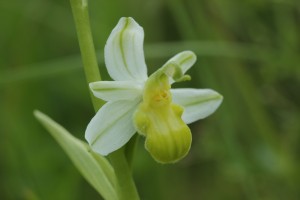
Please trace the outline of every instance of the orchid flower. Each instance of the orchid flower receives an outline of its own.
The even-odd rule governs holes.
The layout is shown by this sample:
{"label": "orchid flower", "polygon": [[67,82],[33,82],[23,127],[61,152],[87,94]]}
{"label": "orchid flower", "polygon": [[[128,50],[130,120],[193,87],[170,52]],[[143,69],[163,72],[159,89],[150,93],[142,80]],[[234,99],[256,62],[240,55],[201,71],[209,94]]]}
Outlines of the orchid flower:
{"label": "orchid flower", "polygon": [[104,156],[120,148],[128,142],[133,135],[137,132],[145,137],[145,147],[156,161],[163,163],[173,163],[183,158],[188,152],[190,148],[192,139],[191,132],[187,125],[198,120],[206,117],[213,113],[221,104],[223,97],[218,93],[210,89],[194,89],[190,88],[178,89],[171,89],[171,84],[175,82],[189,80],[191,76],[185,75],[185,72],[192,67],[196,60],[196,55],[190,51],[184,51],[174,56],[164,65],[150,76],[147,76],[147,69],[144,56],[143,47],[144,33],[143,28],[136,23],[133,18],[128,18],[122,17],[108,38],[105,48],[105,62],[109,75],[115,81],[102,81],[90,83],[90,88],[95,97],[105,100],[107,103],[97,112],[88,125],[86,130],[85,137],[92,149],[96,152]]}

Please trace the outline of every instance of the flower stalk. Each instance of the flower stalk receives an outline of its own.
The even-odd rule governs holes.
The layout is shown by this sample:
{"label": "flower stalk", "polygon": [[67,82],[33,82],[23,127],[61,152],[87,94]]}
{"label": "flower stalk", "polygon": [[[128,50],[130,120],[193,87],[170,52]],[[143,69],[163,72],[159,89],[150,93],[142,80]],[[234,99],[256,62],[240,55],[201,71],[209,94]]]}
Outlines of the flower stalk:
{"label": "flower stalk", "polygon": [[[88,0],[70,0],[71,5],[77,33],[80,48],[82,59],[86,79],[88,83],[96,81],[101,81],[100,73],[97,62],[97,59],[94,46],[91,30],[88,9]],[[104,102],[100,99],[96,98],[90,92],[93,106],[96,111],[102,106]]]}
{"label": "flower stalk", "polygon": [[117,186],[117,191],[119,195],[119,199],[122,200],[138,200],[140,199],[133,179],[132,180],[131,168],[126,158],[125,153],[125,147],[122,148],[117,150],[112,153],[108,156],[113,167],[114,167],[116,176],[117,176],[117,181],[118,185]]}
{"label": "flower stalk", "polygon": [[[101,77],[97,62],[97,59],[93,42],[89,18],[88,7],[88,0],[70,0],[71,5],[77,33],[78,37],[79,43],[83,64],[85,74],[88,85],[90,82],[101,81]],[[122,148],[113,153],[109,155],[109,159],[111,163],[114,168],[117,179],[117,189],[118,195],[120,200],[125,200],[129,199],[134,200],[138,200],[139,198],[131,172],[130,167],[127,160],[125,155],[124,148]],[[104,103],[101,99],[97,98],[91,93],[91,98],[95,112],[96,112],[101,108]]]}

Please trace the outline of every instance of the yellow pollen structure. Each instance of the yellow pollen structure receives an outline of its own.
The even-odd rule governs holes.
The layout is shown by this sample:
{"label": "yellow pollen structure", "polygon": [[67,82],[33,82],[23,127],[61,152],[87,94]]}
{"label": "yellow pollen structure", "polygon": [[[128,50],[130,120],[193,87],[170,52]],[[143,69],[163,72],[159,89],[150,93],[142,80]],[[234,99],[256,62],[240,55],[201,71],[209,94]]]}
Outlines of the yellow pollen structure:
{"label": "yellow pollen structure", "polygon": [[155,97],[154,95],[154,101],[159,102],[164,101],[168,101],[169,97],[169,95],[167,91],[166,90],[162,90],[164,91],[160,91]]}

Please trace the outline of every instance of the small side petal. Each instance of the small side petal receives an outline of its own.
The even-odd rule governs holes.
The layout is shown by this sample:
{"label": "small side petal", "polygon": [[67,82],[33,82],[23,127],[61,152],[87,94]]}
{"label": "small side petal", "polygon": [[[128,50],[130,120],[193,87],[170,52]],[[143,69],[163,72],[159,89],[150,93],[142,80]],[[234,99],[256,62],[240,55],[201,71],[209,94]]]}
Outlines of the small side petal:
{"label": "small side petal", "polygon": [[143,81],[147,79],[147,68],[145,62],[143,47],[144,33],[143,28],[137,24],[132,18],[128,18],[122,17],[117,25],[113,30],[108,39],[105,48],[105,61],[108,72],[111,77],[115,80],[121,81],[136,80],[141,80]]}
{"label": "small side petal", "polygon": [[184,108],[184,113],[183,111],[182,119],[188,124],[204,118],[212,114],[218,108],[221,103],[223,99],[222,95],[221,95],[215,91],[210,89],[193,89],[187,88],[185,89],[172,89],[171,91],[173,99],[173,102],[180,105]]}
{"label": "small side petal", "polygon": [[142,97],[142,93],[143,83],[136,82],[130,81],[100,81],[98,82],[93,82],[89,84],[89,86],[94,95],[95,96],[106,101],[128,100],[133,100],[139,97],[141,98]]}
{"label": "small side petal", "polygon": [[195,63],[197,58],[195,54],[191,51],[184,51],[182,52],[177,54],[167,61],[166,65],[169,63],[175,63],[180,66],[181,69],[183,74],[185,74]]}
{"label": "small side petal", "polygon": [[104,156],[120,148],[129,141],[136,131],[134,127],[132,117],[138,103],[138,101],[127,101],[123,100],[123,101],[108,102],[99,110],[88,125],[85,133],[85,137],[92,149],[96,152]]}

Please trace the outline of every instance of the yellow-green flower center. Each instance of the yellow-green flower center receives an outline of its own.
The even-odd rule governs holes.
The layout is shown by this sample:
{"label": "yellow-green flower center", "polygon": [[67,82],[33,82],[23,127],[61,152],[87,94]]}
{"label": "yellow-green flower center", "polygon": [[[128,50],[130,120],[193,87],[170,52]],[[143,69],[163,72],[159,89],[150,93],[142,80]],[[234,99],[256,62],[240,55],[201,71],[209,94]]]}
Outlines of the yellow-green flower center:
{"label": "yellow-green flower center", "polygon": [[142,104],[141,102],[134,115],[134,122],[138,132],[146,137],[145,146],[155,160],[162,163],[170,163],[178,161],[186,155],[190,148],[192,139],[190,129],[181,118],[183,112],[183,108],[176,104],[172,103],[172,96],[170,90],[169,78],[163,69],[161,69],[149,77],[145,85]]}

